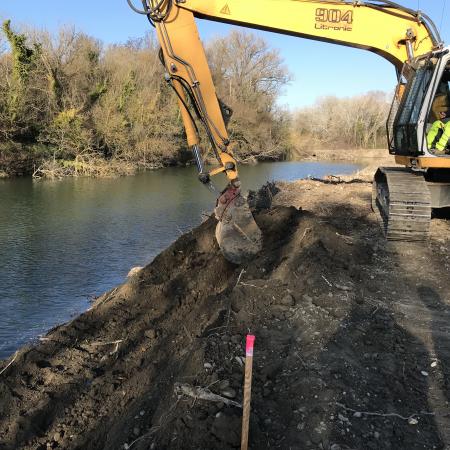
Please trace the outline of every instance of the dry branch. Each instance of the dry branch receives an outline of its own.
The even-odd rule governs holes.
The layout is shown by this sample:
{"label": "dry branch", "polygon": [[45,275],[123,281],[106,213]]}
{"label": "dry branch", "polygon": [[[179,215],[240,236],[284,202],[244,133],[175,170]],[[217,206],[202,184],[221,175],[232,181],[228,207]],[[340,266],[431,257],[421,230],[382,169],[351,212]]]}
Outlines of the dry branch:
{"label": "dry branch", "polygon": [[205,388],[192,386],[187,384],[175,383],[174,389],[176,396],[186,396],[194,398],[195,400],[199,399],[202,400],[215,402],[219,403],[223,403],[229,406],[234,406],[239,408],[243,408],[241,404],[237,402],[213,393],[209,389]]}
{"label": "dry branch", "polygon": [[352,408],[350,408],[341,403],[337,402],[336,401],[336,405],[346,410],[354,413],[358,413],[362,415],[368,416],[387,417],[394,417],[402,419],[407,421],[415,417],[428,415],[433,417],[436,413],[430,412],[423,412],[411,414],[410,416],[406,417],[403,416],[397,413],[383,413],[363,411],[359,411]]}
{"label": "dry branch", "polygon": [[17,357],[18,353],[17,351],[16,351],[11,361],[0,371],[0,375],[2,375],[8,368],[9,367],[10,367]]}

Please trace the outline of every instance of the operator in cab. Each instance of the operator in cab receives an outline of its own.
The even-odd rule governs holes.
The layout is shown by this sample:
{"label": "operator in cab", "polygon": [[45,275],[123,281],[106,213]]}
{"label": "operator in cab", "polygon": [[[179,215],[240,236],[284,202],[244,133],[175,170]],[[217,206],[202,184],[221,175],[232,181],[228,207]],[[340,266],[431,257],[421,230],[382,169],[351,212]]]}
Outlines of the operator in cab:
{"label": "operator in cab", "polygon": [[429,149],[435,150],[435,154],[441,155],[446,153],[446,149],[450,139],[450,121],[446,121],[447,114],[446,111],[441,111],[438,113],[439,119],[434,122],[431,127],[427,134],[427,143]]}

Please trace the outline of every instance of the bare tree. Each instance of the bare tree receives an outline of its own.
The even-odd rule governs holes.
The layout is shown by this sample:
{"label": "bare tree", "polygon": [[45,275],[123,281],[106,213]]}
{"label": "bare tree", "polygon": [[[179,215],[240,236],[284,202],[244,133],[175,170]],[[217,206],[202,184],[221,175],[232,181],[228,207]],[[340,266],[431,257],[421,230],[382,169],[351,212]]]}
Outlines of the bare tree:
{"label": "bare tree", "polygon": [[379,91],[348,98],[327,97],[319,99],[315,105],[301,109],[295,114],[293,130],[295,141],[299,147],[320,148],[375,148],[385,145],[386,140],[385,131],[385,125],[390,103],[390,95]]}
{"label": "bare tree", "polygon": [[261,159],[278,159],[287,152],[287,138],[288,115],[277,107],[276,100],[282,89],[290,80],[290,75],[278,51],[270,48],[264,40],[254,34],[237,31],[232,31],[228,36],[215,39],[207,45],[208,58],[219,97],[234,111],[229,127],[232,139],[238,144],[237,153],[243,159],[255,156]]}
{"label": "bare tree", "polygon": [[[0,35],[0,155],[8,154],[16,160],[34,158],[33,162],[41,168],[39,174],[54,173],[60,168],[63,174],[84,172],[87,165],[99,162],[132,165],[136,167],[155,167],[177,163],[186,145],[177,100],[165,82],[158,56],[158,45],[153,32],[141,38],[130,40],[125,44],[105,46],[99,41],[71,27],[64,27],[57,34],[26,28],[17,31],[13,23],[10,37],[18,39],[33,59],[26,67],[26,81],[18,86],[14,76],[15,56],[4,35]],[[279,159],[285,155],[289,146],[290,115],[276,106],[277,97],[291,78],[278,52],[272,49],[256,35],[234,32],[228,36],[216,39],[207,45],[209,59],[219,96],[235,111],[229,126],[231,138],[237,143],[237,156],[243,160],[255,157],[261,159]],[[0,159],[0,170],[5,170],[5,159]],[[47,162],[52,167],[45,169]]]}

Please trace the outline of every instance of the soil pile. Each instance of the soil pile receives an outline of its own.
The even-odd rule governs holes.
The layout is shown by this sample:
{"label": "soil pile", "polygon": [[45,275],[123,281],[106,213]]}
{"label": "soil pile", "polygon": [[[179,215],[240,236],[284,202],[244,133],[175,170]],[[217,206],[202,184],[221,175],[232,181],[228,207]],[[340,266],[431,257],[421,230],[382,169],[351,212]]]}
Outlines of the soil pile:
{"label": "soil pile", "polygon": [[[256,335],[250,441],[252,449],[450,449],[450,365],[449,252],[450,227],[445,219],[433,220],[434,239],[427,245],[386,244],[369,208],[370,184],[305,181],[278,187],[276,196],[273,186],[255,198],[256,219],[264,234],[264,249],[249,265],[236,266],[224,260],[214,240],[215,221],[211,219],[182,237],[126,283],[99,298],[93,308],[70,323],[54,328],[39,345],[22,349],[0,377],[0,449],[229,449],[239,447],[241,409],[237,405],[242,399],[244,340],[249,331]],[[202,399],[212,393],[222,397],[220,402]]]}

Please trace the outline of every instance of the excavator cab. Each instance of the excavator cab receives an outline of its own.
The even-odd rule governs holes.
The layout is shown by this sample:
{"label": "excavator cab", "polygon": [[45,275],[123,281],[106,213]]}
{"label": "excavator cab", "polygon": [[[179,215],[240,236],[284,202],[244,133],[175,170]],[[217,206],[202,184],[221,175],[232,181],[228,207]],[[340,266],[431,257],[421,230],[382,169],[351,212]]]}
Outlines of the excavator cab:
{"label": "excavator cab", "polygon": [[[450,153],[445,126],[450,109],[450,56],[449,47],[405,63],[401,73],[387,123],[389,150],[395,157],[396,162],[405,167],[380,167],[374,177],[372,201],[373,209],[379,212],[386,237],[392,240],[421,241],[426,240],[429,236],[432,208],[450,208]],[[439,124],[443,134],[429,137]],[[438,151],[436,141],[443,147]],[[437,124],[438,119],[443,122]]]}
{"label": "excavator cab", "polygon": [[400,76],[387,124],[387,129],[390,153],[401,158],[396,158],[397,162],[413,167],[418,165],[417,157],[424,157],[431,158],[443,156],[430,147],[427,142],[427,135],[434,122],[440,118],[440,113],[444,112],[448,118],[450,111],[450,54],[448,48],[422,57],[417,58],[412,62],[406,62]]}

